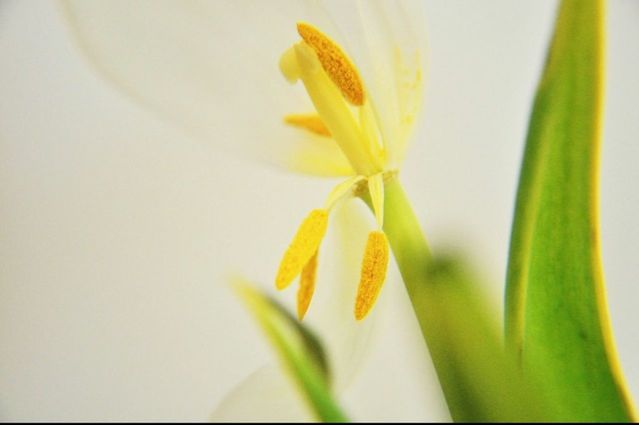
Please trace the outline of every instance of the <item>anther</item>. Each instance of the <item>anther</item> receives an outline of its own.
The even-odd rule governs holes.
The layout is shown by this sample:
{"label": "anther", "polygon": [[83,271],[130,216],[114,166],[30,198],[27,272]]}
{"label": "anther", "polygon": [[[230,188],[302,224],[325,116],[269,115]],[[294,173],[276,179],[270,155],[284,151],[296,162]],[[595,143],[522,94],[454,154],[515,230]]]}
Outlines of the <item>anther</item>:
{"label": "anther", "polygon": [[319,115],[315,114],[293,114],[284,116],[284,122],[289,125],[307,130],[315,134],[322,136],[330,137],[331,136],[330,132],[324,124]]}
{"label": "anther", "polygon": [[387,238],[382,231],[373,231],[369,235],[362,264],[361,276],[357,294],[354,312],[356,320],[361,320],[367,315],[376,301],[385,280],[389,256],[389,250]]}
{"label": "anther", "polygon": [[284,255],[279,267],[275,282],[277,289],[285,289],[301,271],[311,258],[317,252],[326,231],[328,220],[328,214],[326,210],[322,209],[314,209],[306,218],[301,225]]}
{"label": "anther", "polygon": [[308,309],[314,292],[316,279],[318,252],[316,252],[304,267],[301,273],[299,288],[297,294],[297,312],[299,321],[303,319]]}
{"label": "anther", "polygon": [[317,55],[322,67],[333,82],[341,91],[345,99],[353,105],[360,106],[364,104],[364,91],[362,81],[355,67],[348,57],[336,43],[316,28],[309,24],[299,22],[297,26],[298,33],[307,44],[311,46]]}

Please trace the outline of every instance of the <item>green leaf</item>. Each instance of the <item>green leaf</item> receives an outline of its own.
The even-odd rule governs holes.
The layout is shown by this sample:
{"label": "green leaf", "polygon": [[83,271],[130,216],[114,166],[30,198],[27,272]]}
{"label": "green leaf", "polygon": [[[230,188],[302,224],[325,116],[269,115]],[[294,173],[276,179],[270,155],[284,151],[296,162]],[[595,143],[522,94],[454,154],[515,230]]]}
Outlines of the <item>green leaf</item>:
{"label": "green leaf", "polygon": [[348,422],[347,418],[331,394],[330,389],[330,374],[327,360],[321,345],[317,338],[305,327],[271,298],[261,293],[246,282],[236,281],[235,288],[267,336],[271,344],[275,348],[284,367],[291,375],[314,413],[319,420],[326,422]]}
{"label": "green leaf", "polygon": [[627,421],[633,418],[632,407],[624,385],[613,344],[605,297],[599,238],[598,181],[603,99],[604,7],[602,0],[564,0],[561,5],[545,67],[534,102],[520,178],[512,234],[506,292],[506,336],[509,349],[519,357],[524,371],[542,373],[549,397],[565,409],[565,421]]}

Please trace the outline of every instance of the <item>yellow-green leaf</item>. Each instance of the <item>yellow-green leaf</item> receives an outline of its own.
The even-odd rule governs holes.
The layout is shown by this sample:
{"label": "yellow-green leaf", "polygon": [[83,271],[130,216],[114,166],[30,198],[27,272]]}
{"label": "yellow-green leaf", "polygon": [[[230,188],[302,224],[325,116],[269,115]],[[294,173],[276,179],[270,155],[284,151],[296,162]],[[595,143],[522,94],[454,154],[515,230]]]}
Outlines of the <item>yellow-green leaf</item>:
{"label": "yellow-green leaf", "polygon": [[566,421],[627,421],[633,418],[632,407],[625,389],[614,349],[605,298],[599,239],[599,159],[602,121],[604,40],[604,5],[602,0],[564,0],[561,4],[543,75],[534,102],[518,189],[510,252],[506,299],[506,334],[508,347],[519,357],[524,372],[542,373],[549,396],[564,409]]}
{"label": "yellow-green leaf", "polygon": [[321,345],[317,338],[305,327],[271,298],[261,293],[246,282],[238,281],[234,286],[278,353],[280,361],[293,378],[317,419],[326,422],[346,422],[347,418],[333,397],[330,391],[330,375],[327,360]]}

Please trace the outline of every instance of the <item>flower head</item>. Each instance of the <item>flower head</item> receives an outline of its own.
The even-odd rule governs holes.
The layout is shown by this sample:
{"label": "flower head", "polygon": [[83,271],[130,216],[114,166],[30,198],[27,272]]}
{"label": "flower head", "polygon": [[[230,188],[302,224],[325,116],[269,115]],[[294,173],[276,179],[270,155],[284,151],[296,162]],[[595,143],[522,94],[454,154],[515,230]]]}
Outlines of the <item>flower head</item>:
{"label": "flower head", "polygon": [[[78,42],[97,69],[113,83],[146,106],[220,148],[283,166],[288,169],[314,175],[348,177],[328,195],[324,204],[307,219],[284,256],[277,279],[277,288],[286,287],[298,275],[303,276],[298,301],[300,318],[305,314],[314,291],[319,247],[334,206],[355,193],[369,193],[377,221],[375,232],[365,250],[356,316],[362,318],[373,304],[384,280],[388,251],[382,229],[384,218],[384,180],[396,173],[403,158],[412,125],[421,101],[421,34],[411,22],[417,5],[407,1],[386,2],[373,0],[365,2],[283,1],[262,6],[278,12],[264,19],[252,3],[165,2],[142,1],[134,3],[113,0],[101,2],[66,1],[64,10]],[[298,98],[292,89],[287,92],[277,74],[278,52],[288,45],[278,62],[286,80],[305,87],[306,95]],[[308,98],[315,109],[309,113]]]}
{"label": "flower head", "polygon": [[[277,289],[285,289],[297,276],[301,275],[298,293],[298,317],[303,319],[314,291],[319,248],[327,227],[329,214],[335,204],[345,198],[363,190],[368,190],[378,227],[370,232],[363,256],[360,280],[354,311],[356,320],[364,319],[374,304],[385,280],[389,256],[388,241],[383,231],[384,217],[384,179],[396,173],[416,110],[397,103],[398,110],[403,112],[401,119],[383,122],[380,118],[385,112],[371,97],[357,67],[341,46],[318,28],[308,23],[297,22],[297,31],[301,39],[282,54],[279,70],[290,83],[301,82],[315,108],[315,113],[291,114],[284,117],[284,123],[325,139],[324,143],[336,145],[349,165],[351,177],[336,186],[329,195],[323,207],[312,211],[303,222],[284,255],[275,280]],[[421,90],[421,70],[417,66],[411,76],[410,90]],[[402,64],[400,60],[394,66],[397,71],[402,71]],[[396,87],[394,92],[400,92],[407,87]],[[394,84],[404,80],[398,79],[384,84]]]}
{"label": "flower head", "polygon": [[[301,318],[309,307],[315,288],[315,275],[320,257],[319,248],[330,221],[343,248],[336,258],[339,288],[333,288],[337,297],[320,306],[314,327],[319,329],[330,354],[337,393],[347,387],[362,364],[375,321],[348,321],[352,304],[362,318],[375,301],[385,277],[389,249],[382,228],[384,221],[384,182],[399,170],[422,95],[421,51],[423,35],[412,19],[421,20],[420,1],[374,1],[271,0],[267,2],[221,1],[217,2],[140,0],[135,2],[122,0],[94,1],[64,0],[62,8],[78,46],[101,76],[146,108],[219,150],[230,152],[314,176],[346,178],[327,195],[325,203],[308,215],[286,253],[277,281],[282,288],[299,276],[298,314]],[[294,401],[285,408],[273,400],[282,398],[285,384],[273,386],[273,375],[258,373],[237,388],[227,413],[244,415],[261,407],[272,410],[274,419],[291,412]],[[377,220],[377,228],[369,229],[352,204],[341,202],[352,195],[368,195]],[[358,273],[346,265],[358,264],[361,257],[360,295],[351,300]],[[279,74],[277,63],[286,78],[297,86],[291,88]],[[359,238],[371,230],[368,242]],[[364,254],[359,258],[358,245]]]}

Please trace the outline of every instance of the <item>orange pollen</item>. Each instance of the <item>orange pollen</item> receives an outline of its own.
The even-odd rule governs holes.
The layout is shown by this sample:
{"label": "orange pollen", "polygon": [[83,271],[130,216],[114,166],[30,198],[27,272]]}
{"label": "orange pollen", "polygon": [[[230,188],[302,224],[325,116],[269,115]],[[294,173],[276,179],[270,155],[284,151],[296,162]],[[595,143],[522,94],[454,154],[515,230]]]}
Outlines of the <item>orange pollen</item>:
{"label": "orange pollen", "polygon": [[361,106],[364,102],[364,91],[362,81],[354,65],[337,43],[336,43],[316,28],[306,23],[297,23],[297,29],[299,34],[306,43],[313,48],[323,68],[332,81],[341,91],[347,101],[356,106]]}

